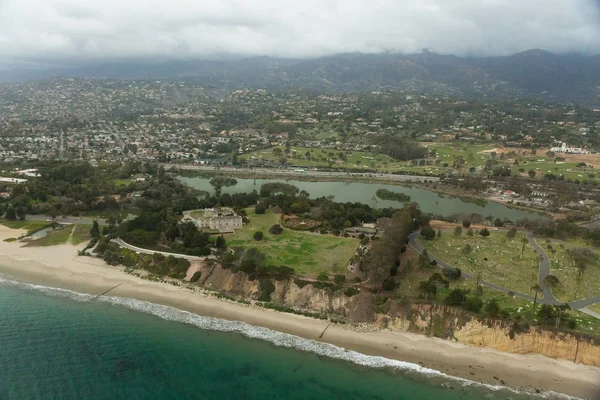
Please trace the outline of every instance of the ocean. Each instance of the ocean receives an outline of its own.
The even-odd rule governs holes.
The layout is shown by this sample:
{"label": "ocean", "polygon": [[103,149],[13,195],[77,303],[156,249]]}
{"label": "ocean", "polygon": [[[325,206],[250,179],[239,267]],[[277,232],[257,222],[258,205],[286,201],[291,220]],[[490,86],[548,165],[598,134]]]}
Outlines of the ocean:
{"label": "ocean", "polygon": [[0,400],[67,399],[203,399],[396,399],[425,400],[528,399],[537,396],[449,377],[417,365],[369,356],[243,323],[203,317],[173,308],[125,298],[104,297],[93,301],[91,296],[64,290],[0,280]]}

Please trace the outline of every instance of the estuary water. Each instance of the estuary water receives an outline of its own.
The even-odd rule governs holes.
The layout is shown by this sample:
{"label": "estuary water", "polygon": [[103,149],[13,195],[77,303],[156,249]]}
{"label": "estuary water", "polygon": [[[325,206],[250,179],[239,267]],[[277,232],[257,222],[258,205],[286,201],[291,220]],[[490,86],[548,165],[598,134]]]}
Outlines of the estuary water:
{"label": "estuary water", "polygon": [[[390,200],[382,200],[376,197],[376,190],[381,189],[387,189],[393,192],[400,192],[409,195],[412,201],[418,203],[422,211],[447,216],[460,213],[475,213],[486,217],[491,215],[495,218],[506,219],[513,221],[527,218],[532,219],[543,218],[540,214],[523,210],[511,208],[496,202],[489,201],[484,205],[478,204],[471,200],[444,195],[414,186],[404,186],[374,183],[342,182],[320,182],[270,179],[237,179],[237,185],[223,188],[221,192],[231,194],[249,192],[253,190],[260,191],[261,184],[273,182],[285,182],[308,192],[313,199],[333,195],[336,202],[358,202],[379,208],[391,207],[401,208],[404,204]],[[214,191],[209,178],[199,178],[179,177],[180,180],[191,187],[213,193]]]}

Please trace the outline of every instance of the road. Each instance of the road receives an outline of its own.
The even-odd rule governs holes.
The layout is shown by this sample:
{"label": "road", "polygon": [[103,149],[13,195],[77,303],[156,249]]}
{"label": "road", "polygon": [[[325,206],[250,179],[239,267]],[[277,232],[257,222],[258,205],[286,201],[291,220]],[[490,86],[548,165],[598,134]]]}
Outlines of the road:
{"label": "road", "polygon": [[551,286],[547,283],[544,282],[544,280],[550,273],[550,264],[549,259],[546,253],[538,244],[535,239],[534,235],[530,231],[527,234],[527,239],[529,243],[533,248],[536,252],[540,258],[539,270],[538,275],[538,284],[542,287],[543,293],[544,304],[558,305],[563,304],[556,299],[552,292]]}
{"label": "road", "polygon": [[118,238],[111,241],[116,243],[120,246],[134,251],[139,254],[140,253],[154,255],[152,254],[158,253],[168,257],[168,256],[172,256],[185,259],[192,261],[201,261],[211,257],[210,256],[206,257],[193,256],[176,253],[172,253],[152,250],[142,248],[126,243],[122,239]]}
{"label": "road", "polygon": [[250,168],[220,167],[200,165],[181,164],[161,164],[167,169],[171,167],[176,167],[185,170],[189,170],[213,172],[217,171],[235,173],[250,173],[270,175],[276,175],[288,177],[332,177],[345,178],[350,177],[367,178],[375,180],[379,180],[405,182],[420,182],[426,180],[433,182],[437,182],[441,179],[436,176],[401,175],[382,173],[369,173],[347,172],[323,171],[307,169],[302,172],[291,169],[267,168]]}
{"label": "road", "polygon": [[[54,222],[61,224],[87,224],[92,225],[96,220],[100,223],[106,224],[108,223],[105,218],[87,217],[63,216],[59,216],[54,219]],[[39,214],[41,215],[27,215],[25,220],[35,221],[39,221],[52,222],[52,218],[47,215]],[[127,220],[135,218],[136,216],[132,214],[128,214]]]}
{"label": "road", "polygon": [[[529,242],[535,250],[540,256],[540,263],[538,277],[539,283],[543,285],[544,295],[542,298],[538,298],[538,302],[542,304],[558,305],[563,304],[555,298],[549,285],[543,283],[544,278],[550,274],[550,268],[549,259],[546,253],[536,242],[533,234],[528,233],[527,238]],[[600,296],[581,300],[573,301],[568,303],[572,310],[579,310],[589,315],[600,319],[600,315],[584,307],[600,302]],[[535,300],[532,296],[511,290],[481,279],[480,283],[484,286],[506,293],[514,294],[516,296],[531,301]],[[425,248],[416,240],[420,235],[419,231],[409,234],[409,244],[420,254]],[[435,260],[441,268],[449,267],[454,268],[449,264],[433,255],[429,255],[431,259]],[[476,279],[473,275],[463,272],[461,275],[469,279]]]}

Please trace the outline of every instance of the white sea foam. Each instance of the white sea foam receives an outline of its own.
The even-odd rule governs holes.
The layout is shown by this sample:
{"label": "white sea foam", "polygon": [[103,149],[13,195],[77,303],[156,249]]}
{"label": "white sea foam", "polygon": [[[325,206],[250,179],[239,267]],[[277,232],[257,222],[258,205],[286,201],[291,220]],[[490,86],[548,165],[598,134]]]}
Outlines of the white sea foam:
{"label": "white sea foam", "polygon": [[[103,296],[96,299],[102,302],[157,316],[165,320],[193,325],[201,329],[222,332],[237,333],[249,338],[270,342],[276,346],[314,353],[318,355],[349,362],[363,366],[375,368],[393,368],[417,373],[432,377],[453,381],[464,386],[476,386],[495,391],[505,391],[523,395],[523,392],[505,386],[484,384],[445,374],[439,371],[423,367],[417,364],[390,359],[378,356],[370,356],[330,344],[303,338],[290,334],[280,332],[261,327],[253,326],[241,321],[234,321],[202,316],[172,307],[130,298]],[[22,283],[0,277],[0,284],[16,285],[27,289],[39,291],[47,295],[55,297],[64,297],[80,302],[88,302],[97,298],[95,296],[64,289],[32,284]],[[578,398],[555,392],[547,391],[542,393],[527,393],[540,398],[577,400]]]}

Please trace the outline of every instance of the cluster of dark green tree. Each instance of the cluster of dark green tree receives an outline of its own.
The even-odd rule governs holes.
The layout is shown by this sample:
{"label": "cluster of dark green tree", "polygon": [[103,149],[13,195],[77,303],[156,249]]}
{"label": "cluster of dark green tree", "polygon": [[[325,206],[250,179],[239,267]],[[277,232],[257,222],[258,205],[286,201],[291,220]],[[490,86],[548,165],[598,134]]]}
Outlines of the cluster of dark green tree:
{"label": "cluster of dark green tree", "polygon": [[378,189],[376,192],[376,196],[381,199],[384,200],[391,200],[401,202],[408,202],[412,199],[411,198],[410,196],[400,192],[394,192],[387,189]]}
{"label": "cluster of dark green tree", "polygon": [[405,252],[409,234],[413,232],[417,227],[426,222],[421,212],[415,203],[408,203],[402,209],[395,212],[385,224],[384,233],[382,238],[374,240],[372,248],[365,257],[360,267],[363,271],[373,283],[383,285],[385,290],[393,290],[396,286],[395,276],[401,275],[400,264],[400,260],[401,254]]}
{"label": "cluster of dark green tree", "polygon": [[117,180],[128,178],[135,174],[158,174],[158,168],[154,165],[131,162],[122,165],[118,164],[102,164],[95,168],[87,163],[48,163],[41,166],[39,172],[41,176],[36,178],[29,178],[28,182],[8,187],[11,195],[10,199],[0,199],[0,212],[10,218],[14,215],[18,218],[28,214],[46,214],[54,218],[60,215],[78,215],[84,212],[91,212],[116,211],[135,207],[135,201],[129,194],[146,190],[151,184],[147,182],[137,182],[133,179],[128,185],[116,185]]}
{"label": "cluster of dark green tree", "polygon": [[121,248],[115,243],[110,242],[107,238],[101,238],[94,250],[98,255],[110,265],[123,265],[130,268],[140,268],[159,276],[168,276],[173,278],[184,279],[190,266],[190,262],[184,259],[172,256],[165,256],[159,253],[150,254],[138,254],[132,250]]}

